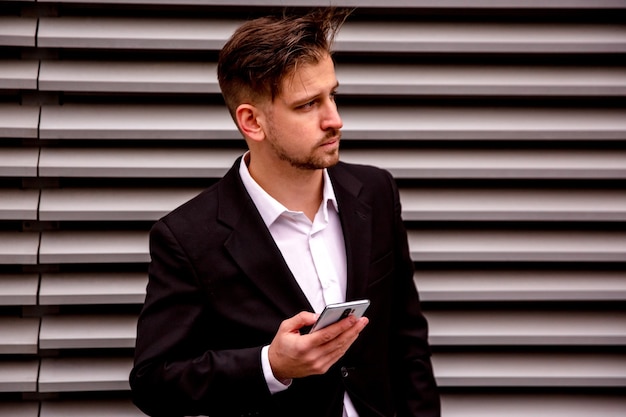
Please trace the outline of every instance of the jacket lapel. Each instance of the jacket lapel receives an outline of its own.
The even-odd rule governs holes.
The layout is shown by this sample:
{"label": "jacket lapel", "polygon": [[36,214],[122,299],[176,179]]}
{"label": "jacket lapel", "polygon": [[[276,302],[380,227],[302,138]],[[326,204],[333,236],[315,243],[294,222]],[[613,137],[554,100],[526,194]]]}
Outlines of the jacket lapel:
{"label": "jacket lapel", "polygon": [[[288,267],[256,208],[247,193],[238,173],[240,157],[220,183],[218,190],[219,200],[218,219],[233,231],[223,245],[229,254],[256,287],[288,318],[303,310],[314,311]],[[358,198],[363,185],[358,179],[344,169],[341,164],[328,170],[338,203],[341,222],[344,234],[347,262],[347,300],[362,298],[366,292],[367,283],[365,278],[370,259],[372,215],[370,206]]]}
{"label": "jacket lapel", "polygon": [[344,165],[340,164],[330,169],[329,172],[339,206],[339,213],[344,234],[347,262],[347,289],[346,300],[362,298],[366,293],[367,284],[366,280],[368,264],[370,264],[372,215],[370,206],[361,200],[359,196],[363,185],[361,181],[345,170]]}
{"label": "jacket lapel", "polygon": [[229,254],[251,281],[287,318],[303,310],[309,311],[313,310],[289,269],[256,208],[246,191],[238,173],[240,157],[220,183],[218,190],[219,200],[218,219],[233,231],[223,245]]}

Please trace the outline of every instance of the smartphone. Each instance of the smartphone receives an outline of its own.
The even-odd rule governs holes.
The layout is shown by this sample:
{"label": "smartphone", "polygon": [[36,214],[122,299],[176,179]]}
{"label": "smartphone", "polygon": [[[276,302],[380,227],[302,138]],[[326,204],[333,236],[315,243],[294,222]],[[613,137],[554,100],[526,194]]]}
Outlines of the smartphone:
{"label": "smartphone", "polygon": [[364,299],[363,300],[359,300],[327,305],[309,332],[310,333],[323,328],[329,325],[337,322],[350,315],[353,315],[358,318],[362,317],[364,313],[370,304],[370,300]]}

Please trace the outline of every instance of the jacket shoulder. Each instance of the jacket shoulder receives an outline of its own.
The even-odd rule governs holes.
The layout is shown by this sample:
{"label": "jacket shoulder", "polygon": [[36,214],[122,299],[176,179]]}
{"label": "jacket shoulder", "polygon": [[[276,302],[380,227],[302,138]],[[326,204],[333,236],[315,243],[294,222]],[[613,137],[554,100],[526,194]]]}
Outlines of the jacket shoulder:
{"label": "jacket shoulder", "polygon": [[395,181],[391,173],[384,169],[369,165],[364,165],[341,162],[329,169],[329,173],[332,179],[346,188],[352,190],[356,190],[376,192],[382,189],[392,189],[396,188]]}
{"label": "jacket shoulder", "polygon": [[[226,175],[191,199],[185,202],[162,217],[159,221],[172,225],[184,222],[190,223],[192,228],[196,224],[201,223],[205,220],[214,219],[218,216],[219,204],[223,204],[227,203],[221,199],[234,200],[233,204],[237,204],[242,194],[239,190],[241,189],[240,182],[237,171],[239,158],[233,165]],[[223,191],[231,189],[235,191]]]}

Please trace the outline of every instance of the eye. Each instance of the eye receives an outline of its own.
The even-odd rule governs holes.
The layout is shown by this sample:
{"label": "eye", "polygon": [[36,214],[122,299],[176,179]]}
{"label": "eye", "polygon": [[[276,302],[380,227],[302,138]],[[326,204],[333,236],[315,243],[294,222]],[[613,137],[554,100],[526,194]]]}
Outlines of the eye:
{"label": "eye", "polygon": [[318,100],[312,100],[310,101],[305,103],[298,106],[297,109],[302,110],[306,110],[310,109],[314,107],[317,101]]}

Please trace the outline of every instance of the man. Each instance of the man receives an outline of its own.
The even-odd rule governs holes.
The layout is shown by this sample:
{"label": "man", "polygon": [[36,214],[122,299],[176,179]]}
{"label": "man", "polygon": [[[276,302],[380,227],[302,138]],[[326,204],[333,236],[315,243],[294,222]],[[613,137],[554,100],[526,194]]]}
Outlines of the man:
{"label": "man", "polygon": [[[264,18],[251,21],[239,28],[221,51],[217,74],[225,101],[249,150],[218,183],[154,224],[150,238],[151,260],[146,300],[139,319],[135,363],[130,378],[135,403],[150,416],[207,415],[211,417],[242,416],[309,417],[439,416],[439,400],[431,366],[426,323],[420,309],[397,190],[393,178],[381,169],[338,162],[341,121],[334,99],[338,86],[330,51],[332,40],[346,15],[329,9],[298,17]],[[321,330],[306,333],[326,304],[365,298],[372,302],[364,318],[350,316]]]}

